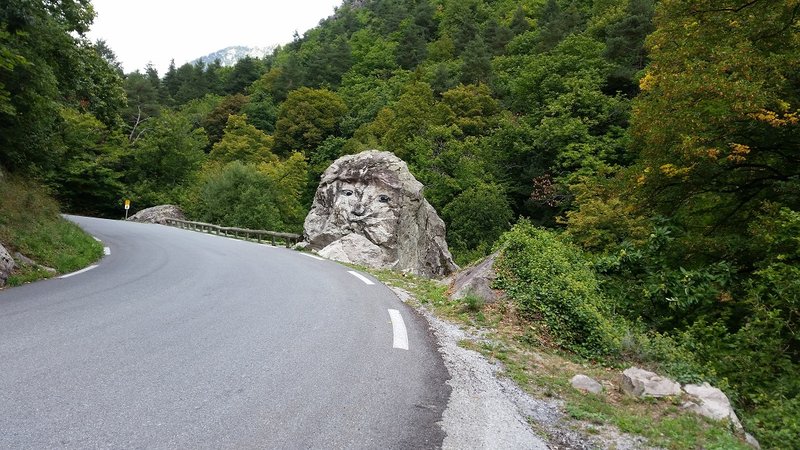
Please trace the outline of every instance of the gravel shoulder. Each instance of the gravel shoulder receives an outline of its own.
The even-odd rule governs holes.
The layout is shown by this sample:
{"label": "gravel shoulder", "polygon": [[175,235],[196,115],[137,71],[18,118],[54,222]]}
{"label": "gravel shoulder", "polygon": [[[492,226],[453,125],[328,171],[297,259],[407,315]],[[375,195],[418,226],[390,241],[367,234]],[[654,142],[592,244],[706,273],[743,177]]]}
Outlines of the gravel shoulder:
{"label": "gravel shoulder", "polygon": [[466,341],[478,342],[486,339],[466,331],[454,324],[441,319],[424,306],[415,301],[410,293],[402,289],[389,286],[401,300],[414,306],[427,321],[438,341],[439,349],[451,377],[447,383],[452,389],[449,401],[442,417],[441,426],[446,435],[442,447],[448,449],[591,449],[601,448],[628,449],[641,449],[652,448],[645,444],[644,438],[621,433],[611,427],[594,428],[594,434],[590,435],[582,431],[585,423],[569,418],[564,412],[563,402],[556,399],[538,399],[525,392],[512,380],[505,376],[502,363],[490,361],[478,352],[462,347],[460,343]]}

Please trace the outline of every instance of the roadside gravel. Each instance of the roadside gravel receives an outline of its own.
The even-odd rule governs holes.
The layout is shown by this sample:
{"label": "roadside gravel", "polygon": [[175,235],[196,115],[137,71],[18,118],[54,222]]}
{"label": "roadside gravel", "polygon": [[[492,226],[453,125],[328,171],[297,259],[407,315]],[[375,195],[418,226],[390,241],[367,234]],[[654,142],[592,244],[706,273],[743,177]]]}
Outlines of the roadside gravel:
{"label": "roadside gravel", "polygon": [[[423,306],[417,304],[416,308],[427,320],[438,340],[439,348],[451,377],[447,383],[453,388],[440,425],[446,434],[443,444],[443,449],[550,449],[579,450],[603,448],[626,450],[649,448],[641,437],[624,434],[610,427],[595,427],[595,434],[591,436],[580,431],[584,424],[569,418],[563,413],[563,402],[555,399],[545,400],[534,398],[516,385],[514,381],[502,375],[504,369],[501,363],[491,362],[478,352],[458,346],[460,340],[481,341],[486,339],[472,334],[451,323],[440,319]],[[403,302],[408,302],[413,296],[405,290],[389,286]]]}

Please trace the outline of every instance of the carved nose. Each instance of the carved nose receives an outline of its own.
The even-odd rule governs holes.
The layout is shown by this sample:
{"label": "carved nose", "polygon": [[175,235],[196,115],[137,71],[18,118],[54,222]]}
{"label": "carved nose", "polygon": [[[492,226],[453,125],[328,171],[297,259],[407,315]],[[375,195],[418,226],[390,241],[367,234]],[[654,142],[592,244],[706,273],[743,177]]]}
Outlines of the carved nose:
{"label": "carved nose", "polygon": [[358,216],[362,216],[365,214],[365,210],[363,206],[359,204],[354,207],[351,212],[355,215]]}

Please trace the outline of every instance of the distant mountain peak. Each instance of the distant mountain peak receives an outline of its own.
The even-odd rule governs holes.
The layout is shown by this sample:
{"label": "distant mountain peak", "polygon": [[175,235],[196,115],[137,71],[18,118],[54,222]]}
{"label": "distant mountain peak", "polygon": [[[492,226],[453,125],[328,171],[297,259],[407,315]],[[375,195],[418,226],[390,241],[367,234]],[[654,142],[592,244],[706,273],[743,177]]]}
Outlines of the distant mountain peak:
{"label": "distant mountain peak", "polygon": [[190,64],[196,64],[202,62],[207,65],[212,63],[216,60],[219,60],[222,66],[233,66],[241,59],[247,56],[261,58],[272,53],[277,46],[272,46],[260,47],[232,46],[221,49],[204,56],[198,58],[190,62]]}

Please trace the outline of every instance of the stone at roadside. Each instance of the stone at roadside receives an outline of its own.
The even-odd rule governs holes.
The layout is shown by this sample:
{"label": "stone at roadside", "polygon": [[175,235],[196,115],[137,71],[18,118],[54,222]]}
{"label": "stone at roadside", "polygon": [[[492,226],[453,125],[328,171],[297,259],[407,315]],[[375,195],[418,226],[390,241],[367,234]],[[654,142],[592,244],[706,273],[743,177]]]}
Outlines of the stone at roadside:
{"label": "stone at roadside", "polygon": [[141,210],[126,220],[138,222],[151,223],[166,224],[166,219],[171,219],[186,220],[185,215],[179,207],[174,205],[161,205]]}
{"label": "stone at roadside", "polygon": [[309,245],[307,242],[303,241],[296,243],[292,248],[293,250],[300,251],[304,251]]}
{"label": "stone at roadside", "polygon": [[2,244],[0,244],[0,287],[4,286],[10,274],[16,266],[14,259],[12,257]]}
{"label": "stone at roadside", "polygon": [[19,252],[14,252],[14,258],[20,265],[34,267],[52,274],[58,273],[56,269],[42,265],[38,263]]}
{"label": "stone at roadside", "polygon": [[493,303],[503,298],[504,295],[502,291],[492,288],[492,284],[496,277],[496,273],[493,267],[494,262],[499,252],[495,252],[477,264],[466,268],[454,275],[450,283],[450,298],[455,300],[464,298],[469,295],[474,295],[480,298],[486,303]]}
{"label": "stone at roadside", "polygon": [[311,209],[304,222],[304,239],[312,249],[329,258],[376,268],[386,268],[429,277],[447,276],[457,269],[445,241],[445,225],[434,209],[423,197],[423,185],[415,179],[404,162],[391,153],[372,150],[353,155],[346,155],[333,162],[322,175]]}
{"label": "stone at roadside", "polygon": [[632,367],[625,370],[620,377],[620,387],[622,391],[634,396],[641,397],[663,397],[681,395],[681,389],[680,384],[668,378],[660,376],[652,372],[635,367]]}
{"label": "stone at roadside", "polygon": [[753,436],[749,433],[745,433],[745,439],[746,443],[752,447],[757,450],[761,450],[761,448],[760,444],[754,436]]}
{"label": "stone at roadside", "polygon": [[588,376],[581,374],[576,374],[570,381],[571,385],[576,389],[587,392],[598,394],[603,391],[603,387],[600,383]]}
{"label": "stone at roadside", "polygon": [[734,411],[728,398],[720,389],[712,386],[709,383],[705,382],[699,385],[695,384],[688,384],[683,386],[683,391],[693,398],[684,403],[683,407],[697,414],[717,421],[726,420],[730,421],[735,431],[740,434],[743,432],[743,428],[737,416]]}

